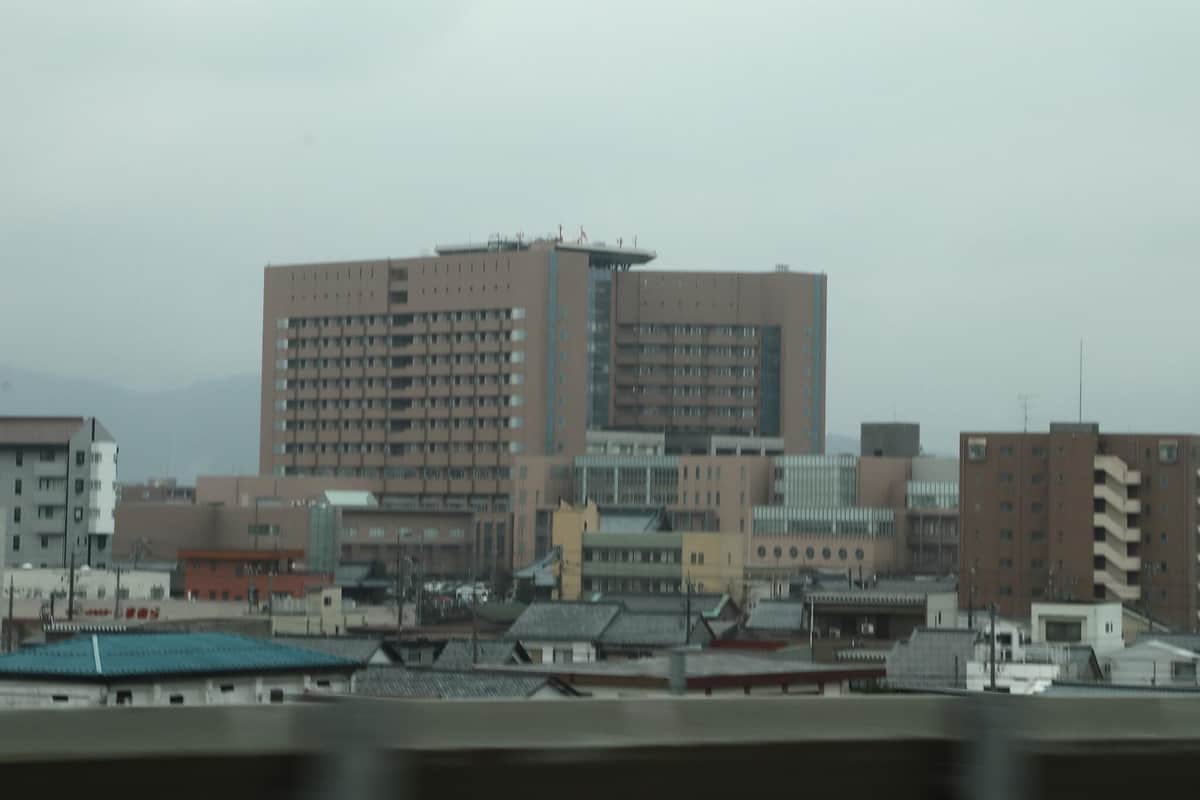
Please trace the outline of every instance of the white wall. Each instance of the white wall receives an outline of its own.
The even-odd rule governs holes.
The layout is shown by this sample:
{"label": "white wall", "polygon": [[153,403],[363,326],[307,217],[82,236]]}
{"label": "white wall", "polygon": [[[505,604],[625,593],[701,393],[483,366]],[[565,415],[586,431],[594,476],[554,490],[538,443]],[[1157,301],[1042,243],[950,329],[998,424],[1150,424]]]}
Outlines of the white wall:
{"label": "white wall", "polygon": [[1031,629],[1033,643],[1046,643],[1046,621],[1077,621],[1081,623],[1081,644],[1092,646],[1098,656],[1120,650],[1124,647],[1122,632],[1123,615],[1121,603],[1084,604],[1080,603],[1034,603],[1031,607]]}
{"label": "white wall", "polygon": [[115,530],[115,518],[114,514],[117,498],[117,444],[112,442],[94,442],[91,446],[92,462],[90,466],[90,481],[99,481],[99,488],[89,490],[89,510],[95,512],[89,517],[88,530],[89,534],[103,534],[111,536]]}
{"label": "white wall", "polygon": [[[48,601],[53,591],[65,595],[69,588],[69,569],[39,568],[30,569],[10,568],[4,576],[3,597],[8,598],[8,581],[11,577],[16,599],[40,599]],[[88,569],[75,569],[76,601],[112,606],[116,596],[117,573],[112,570]],[[141,570],[120,572],[120,586],[123,593],[127,591],[129,600],[167,599],[170,594],[170,573]]]}
{"label": "white wall", "polygon": [[[951,629],[959,627],[958,595],[952,592],[928,594],[926,602],[926,627],[932,628]],[[962,625],[965,627],[965,617]]]}
{"label": "white wall", "polygon": [[572,654],[572,663],[587,663],[596,661],[596,648],[590,643],[582,642],[568,643],[560,642],[556,643],[550,642],[523,642],[522,647],[528,651],[535,664],[539,662],[549,664],[554,662],[554,653],[556,649],[561,650],[570,649]]}
{"label": "white wall", "polygon": [[1174,675],[1173,664],[1197,664],[1196,670],[1200,673],[1200,655],[1172,647],[1150,642],[1145,642],[1112,654],[1106,663],[1111,683],[1125,685],[1195,687],[1199,685],[1196,672],[1186,675]]}
{"label": "white wall", "polygon": [[[63,708],[93,706],[118,706],[118,692],[130,692],[129,705],[135,707],[170,706],[172,696],[180,696],[184,706],[270,704],[271,690],[283,690],[285,702],[292,702],[303,693],[350,693],[353,681],[349,675],[319,672],[310,674],[300,673],[256,676],[252,675],[203,678],[183,678],[158,681],[122,681],[106,686],[102,684],[76,684],[47,681],[0,681],[0,708]],[[318,685],[327,682],[328,686]]]}
{"label": "white wall", "polygon": [[[996,665],[997,687],[1006,689],[1013,694],[1028,694],[1042,692],[1059,675],[1060,667],[1055,664],[1021,663],[1009,663],[998,661]],[[968,691],[983,691],[990,686],[991,669],[990,662],[986,660],[973,660],[967,663],[966,680]]]}

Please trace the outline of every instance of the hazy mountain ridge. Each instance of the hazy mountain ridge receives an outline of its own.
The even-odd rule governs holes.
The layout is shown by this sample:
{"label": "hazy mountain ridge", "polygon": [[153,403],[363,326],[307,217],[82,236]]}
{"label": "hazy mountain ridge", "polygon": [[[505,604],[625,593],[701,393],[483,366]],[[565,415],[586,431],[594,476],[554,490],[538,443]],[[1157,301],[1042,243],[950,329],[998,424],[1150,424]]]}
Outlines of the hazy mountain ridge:
{"label": "hazy mountain ridge", "polygon": [[[163,391],[130,390],[100,381],[59,376],[0,365],[0,415],[66,415],[95,416],[116,435],[120,448],[120,481],[135,482],[150,477],[170,476],[191,484],[199,474],[257,473],[258,466],[260,383],[258,376],[246,375],[198,382],[182,388]],[[857,437],[830,434],[826,438],[826,454],[859,453]]]}
{"label": "hazy mountain ridge", "polygon": [[116,436],[120,449],[119,479],[125,483],[168,474],[190,484],[198,474],[256,473],[258,465],[260,382],[258,376],[246,375],[198,382],[182,388],[162,391],[131,390],[94,380],[52,375],[0,365],[0,415],[71,415],[96,417]]}

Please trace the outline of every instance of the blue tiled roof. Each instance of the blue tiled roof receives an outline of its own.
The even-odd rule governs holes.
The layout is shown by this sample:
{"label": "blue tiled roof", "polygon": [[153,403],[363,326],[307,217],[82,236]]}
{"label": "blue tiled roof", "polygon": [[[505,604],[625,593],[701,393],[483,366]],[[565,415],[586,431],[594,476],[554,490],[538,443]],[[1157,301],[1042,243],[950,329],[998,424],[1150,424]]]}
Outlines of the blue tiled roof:
{"label": "blue tiled roof", "polygon": [[92,680],[144,676],[214,674],[315,669],[354,669],[360,666],[356,661],[261,639],[222,633],[87,634],[61,642],[27,649],[0,657],[0,678],[30,676]]}

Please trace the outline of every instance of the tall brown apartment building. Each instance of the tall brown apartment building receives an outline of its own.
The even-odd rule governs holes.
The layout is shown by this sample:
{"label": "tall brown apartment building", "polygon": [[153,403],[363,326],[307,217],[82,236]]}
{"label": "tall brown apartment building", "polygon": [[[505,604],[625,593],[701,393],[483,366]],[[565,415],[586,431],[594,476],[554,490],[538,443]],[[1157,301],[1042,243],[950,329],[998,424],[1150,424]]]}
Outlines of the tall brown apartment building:
{"label": "tall brown apartment building", "polygon": [[488,555],[511,554],[512,459],[517,455],[570,455],[584,453],[586,431],[616,428],[665,432],[685,447],[691,439],[723,435],[780,437],[790,453],[821,453],[824,437],[826,277],[782,271],[767,273],[654,272],[635,269],[656,257],[649,250],[561,242],[494,239],[485,245],[442,247],[431,257],[267,267],[265,273],[260,467],[264,475],[368,480],[388,505],[418,509],[469,509],[475,516],[477,546],[483,525],[494,535]]}
{"label": "tall brown apartment building", "polygon": [[1038,600],[1119,600],[1183,630],[1197,629],[1197,500],[1200,495],[1200,437],[1169,434],[1102,434],[1095,424],[1053,424],[1048,433],[963,433],[960,442],[960,601],[981,609],[995,602],[1002,614],[1025,615]]}

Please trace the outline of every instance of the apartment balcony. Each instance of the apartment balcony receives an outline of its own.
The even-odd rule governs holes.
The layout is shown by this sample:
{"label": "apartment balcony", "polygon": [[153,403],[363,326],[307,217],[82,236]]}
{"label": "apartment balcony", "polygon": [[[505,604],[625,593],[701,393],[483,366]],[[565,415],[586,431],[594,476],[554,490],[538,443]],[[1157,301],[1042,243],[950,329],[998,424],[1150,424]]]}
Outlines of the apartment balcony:
{"label": "apartment balcony", "polygon": [[1141,599],[1141,591],[1140,586],[1127,584],[1115,578],[1104,570],[1095,570],[1093,574],[1094,584],[1102,586],[1123,602],[1135,601]]}
{"label": "apartment balcony", "polygon": [[1138,514],[1141,510],[1141,504],[1139,500],[1129,498],[1117,492],[1107,484],[1094,484],[1093,489],[1093,499],[1102,499],[1110,506],[1124,514]]}
{"label": "apartment balcony", "polygon": [[34,535],[63,536],[66,520],[65,516],[52,519],[35,519],[29,525]]}
{"label": "apartment balcony", "polygon": [[1125,486],[1137,486],[1141,484],[1141,475],[1139,471],[1130,469],[1126,463],[1118,457],[1110,455],[1099,455],[1094,458],[1094,470],[1103,472]]}
{"label": "apartment balcony", "polygon": [[676,563],[636,562],[626,561],[584,561],[582,568],[583,577],[638,578],[679,579],[682,573],[682,564]]}
{"label": "apartment balcony", "polygon": [[1094,541],[1093,546],[1093,556],[1101,557],[1121,571],[1128,572],[1135,572],[1141,569],[1141,557],[1127,555],[1105,541]]}
{"label": "apartment balcony", "polygon": [[67,473],[67,461],[64,453],[64,459],[51,462],[38,461],[34,466],[34,475],[37,477],[58,477],[65,478]]}
{"label": "apartment balcony", "polygon": [[475,462],[473,453],[469,452],[450,452],[449,465],[452,467],[469,468],[474,466]]}
{"label": "apartment balcony", "polygon": [[1128,543],[1136,543],[1142,540],[1140,529],[1129,526],[1125,520],[1116,518],[1108,512],[1094,512],[1093,519],[1093,527],[1101,528],[1121,542]]}
{"label": "apartment balcony", "polygon": [[424,489],[424,482],[419,478],[394,479],[388,479],[385,485],[385,489],[387,493],[410,494],[420,494]]}

